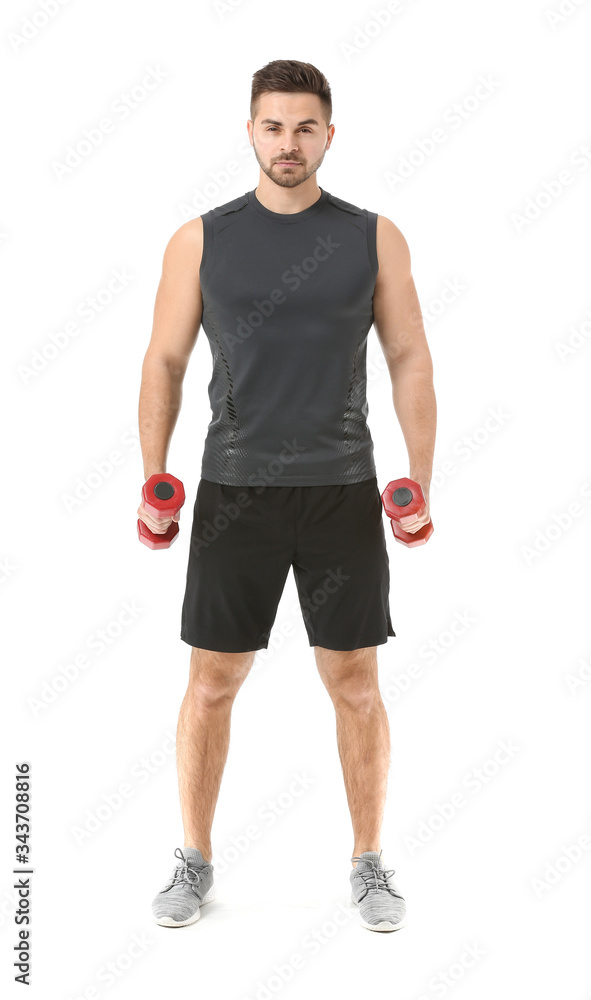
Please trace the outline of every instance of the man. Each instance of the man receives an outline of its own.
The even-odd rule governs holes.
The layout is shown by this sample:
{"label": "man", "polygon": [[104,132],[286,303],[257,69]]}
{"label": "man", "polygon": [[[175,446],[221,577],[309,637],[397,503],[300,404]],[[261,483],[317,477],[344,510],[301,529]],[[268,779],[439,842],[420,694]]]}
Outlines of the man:
{"label": "man", "polygon": [[[208,428],[195,506],[180,637],[191,646],[190,676],[177,727],[177,761],[184,840],[174,871],[153,902],[154,918],[165,927],[193,923],[213,893],[211,827],[228,749],[232,703],[249,671],[257,649],[266,648],[289,569],[293,568],[307,634],[322,680],[335,706],[338,744],[354,835],[350,892],[365,927],[379,931],[403,927],[406,906],[381,858],[380,838],[389,763],[389,724],[378,686],[376,647],[395,635],[389,613],[389,566],[371,437],[366,421],[366,340],[374,323],[392,379],[394,407],[409,451],[409,477],[421,484],[427,503],[424,513],[403,527],[413,533],[427,523],[436,419],[431,362],[404,237],[392,221],[339,199],[317,185],[316,174],[334,137],[330,89],[325,77],[311,64],[276,59],[253,75],[248,135],[260,168],[258,187],[179,227],[166,247],[151,340],[143,363],[139,416],[145,478],[166,471],[167,450],[180,407],[182,382],[201,322],[212,350],[213,372],[208,391],[213,415]],[[138,514],[153,532],[164,532],[172,520],[153,518],[140,504]]]}

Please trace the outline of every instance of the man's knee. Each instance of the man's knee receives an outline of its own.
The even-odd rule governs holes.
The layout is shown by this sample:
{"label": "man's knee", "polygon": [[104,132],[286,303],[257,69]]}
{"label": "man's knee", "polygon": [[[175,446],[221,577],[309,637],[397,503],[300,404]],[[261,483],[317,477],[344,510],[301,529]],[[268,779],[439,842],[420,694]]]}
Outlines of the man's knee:
{"label": "man's knee", "polygon": [[359,680],[338,680],[326,687],[336,707],[340,705],[356,709],[360,711],[370,711],[381,699],[379,689],[375,683],[369,681],[365,683]]}
{"label": "man's knee", "polygon": [[227,653],[192,647],[189,686],[190,693],[209,705],[233,699],[247,676],[254,659],[254,651],[239,653]]}
{"label": "man's knee", "polygon": [[333,701],[343,703],[361,709],[371,707],[380,696],[377,677],[377,664],[375,656],[375,648],[347,651],[334,651],[316,647],[316,659],[321,678]]}

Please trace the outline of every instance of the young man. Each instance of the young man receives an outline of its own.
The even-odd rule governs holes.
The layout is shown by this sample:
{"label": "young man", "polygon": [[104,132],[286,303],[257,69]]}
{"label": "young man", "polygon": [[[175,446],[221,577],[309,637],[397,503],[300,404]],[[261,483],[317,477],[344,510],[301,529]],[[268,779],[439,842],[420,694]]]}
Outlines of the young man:
{"label": "young man", "polygon": [[[178,926],[194,922],[213,893],[211,827],[228,749],[232,703],[251,667],[257,649],[266,648],[288,571],[292,566],[310,646],[336,713],[338,746],[354,834],[350,892],[366,928],[379,931],[403,927],[406,905],[384,866],[380,842],[389,764],[389,724],[378,686],[376,649],[394,633],[389,612],[389,566],[371,437],[366,421],[366,340],[373,322],[383,349],[392,383],[394,407],[409,451],[409,477],[421,484],[427,503],[424,513],[404,528],[412,533],[429,521],[429,495],[436,422],[432,369],[405,238],[389,219],[339,199],[317,185],[316,174],[334,137],[330,89],[325,77],[311,64],[277,59],[253,75],[248,135],[261,170],[257,187],[179,227],[166,247],[151,340],[143,363],[139,418],[145,478],[165,471],[169,442],[179,412],[184,375],[201,323],[212,349],[213,372],[208,391],[213,415],[208,428],[195,506],[180,637],[191,646],[190,675],[177,730],[177,762],[185,848],[176,850],[178,865],[153,902],[153,916],[161,925]],[[154,532],[165,532],[171,519],[154,519],[141,505],[137,513]],[[220,525],[213,540],[206,527]]]}

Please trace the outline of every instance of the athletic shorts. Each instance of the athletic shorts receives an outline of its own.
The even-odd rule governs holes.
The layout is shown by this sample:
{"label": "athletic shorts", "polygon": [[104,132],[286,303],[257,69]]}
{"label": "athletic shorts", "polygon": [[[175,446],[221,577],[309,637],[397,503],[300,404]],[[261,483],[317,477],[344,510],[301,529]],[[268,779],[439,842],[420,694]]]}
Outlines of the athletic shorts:
{"label": "athletic shorts", "polygon": [[337,650],[349,650],[382,644],[394,633],[389,610],[389,563],[383,524],[383,509],[376,477],[355,484],[310,486],[233,486],[200,479],[194,508],[180,638],[192,646],[218,651],[240,652],[267,648],[289,569],[293,569],[301,611],[310,644]]}

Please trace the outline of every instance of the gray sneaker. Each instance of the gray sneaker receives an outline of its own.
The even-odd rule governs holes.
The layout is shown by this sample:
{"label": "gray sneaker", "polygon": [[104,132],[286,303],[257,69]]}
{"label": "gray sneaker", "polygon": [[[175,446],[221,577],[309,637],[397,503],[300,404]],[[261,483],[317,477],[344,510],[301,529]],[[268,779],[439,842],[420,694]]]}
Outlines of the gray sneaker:
{"label": "gray sneaker", "polygon": [[395,870],[386,870],[381,863],[381,852],[368,851],[350,860],[357,861],[356,867],[351,871],[350,878],[352,889],[351,901],[359,907],[361,923],[365,928],[376,931],[391,931],[399,929],[405,925],[406,911],[405,901],[390,878]]}
{"label": "gray sneaker", "polygon": [[165,926],[184,926],[197,921],[200,916],[200,906],[214,898],[213,877],[213,865],[205,861],[200,851],[196,848],[189,847],[175,849],[175,855],[179,860],[170,878],[162,890],[157,894],[152,903],[152,912],[156,923]]}

